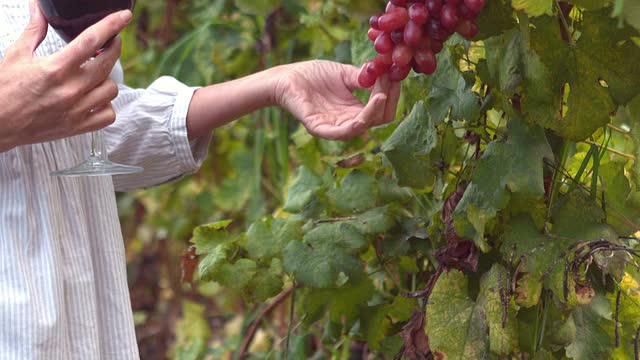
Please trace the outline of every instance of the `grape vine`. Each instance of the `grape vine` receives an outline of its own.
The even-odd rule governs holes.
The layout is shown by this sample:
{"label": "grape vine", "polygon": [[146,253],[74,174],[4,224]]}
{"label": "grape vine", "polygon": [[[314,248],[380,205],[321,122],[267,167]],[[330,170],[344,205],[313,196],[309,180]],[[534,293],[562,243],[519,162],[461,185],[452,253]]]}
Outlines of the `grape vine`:
{"label": "grape vine", "polygon": [[[185,262],[189,280],[195,267],[200,283],[215,282],[242,295],[248,303],[291,306],[288,328],[269,352],[252,354],[253,358],[347,358],[349,353],[370,354],[382,359],[629,359],[638,358],[640,311],[640,187],[640,66],[640,26],[615,9],[625,4],[607,1],[433,0],[420,1],[392,0],[350,39],[352,62],[363,66],[359,83],[368,88],[383,74],[403,83],[404,94],[397,122],[370,130],[367,136],[342,144],[313,138],[301,130],[294,134],[290,149],[298,167],[285,190],[284,202],[274,213],[238,230],[230,221],[202,225],[194,230],[195,253],[189,253]],[[252,335],[244,338],[240,358],[247,358]],[[249,326],[253,333],[260,323]]]}

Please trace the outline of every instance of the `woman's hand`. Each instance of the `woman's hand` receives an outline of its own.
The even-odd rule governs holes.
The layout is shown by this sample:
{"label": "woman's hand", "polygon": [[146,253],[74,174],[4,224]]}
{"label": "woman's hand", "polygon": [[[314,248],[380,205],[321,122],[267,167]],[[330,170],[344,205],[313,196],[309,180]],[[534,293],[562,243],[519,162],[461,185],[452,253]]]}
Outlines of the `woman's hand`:
{"label": "woman's hand", "polygon": [[360,88],[357,79],[359,71],[356,67],[333,62],[316,60],[288,65],[286,70],[275,86],[275,103],[286,109],[302,122],[305,127],[312,135],[334,140],[346,140],[364,133],[368,128],[393,121],[395,115],[400,94],[400,82],[389,82],[386,75],[381,77],[373,87],[371,95],[367,104],[363,105],[352,93],[355,89]]}
{"label": "woman's hand", "polygon": [[87,132],[102,128],[114,122],[115,114],[110,103],[117,95],[117,85],[109,79],[110,73],[120,55],[121,41],[116,39],[111,46],[94,59],[89,62],[108,40],[119,33],[130,22],[131,14],[128,10],[111,15],[87,30],[62,50],[48,57],[40,58],[35,55],[35,51],[47,34],[47,22],[38,7],[33,0],[30,2],[32,16],[30,22],[21,36],[13,45],[6,50],[4,59],[0,64],[0,153],[17,146],[54,140]]}

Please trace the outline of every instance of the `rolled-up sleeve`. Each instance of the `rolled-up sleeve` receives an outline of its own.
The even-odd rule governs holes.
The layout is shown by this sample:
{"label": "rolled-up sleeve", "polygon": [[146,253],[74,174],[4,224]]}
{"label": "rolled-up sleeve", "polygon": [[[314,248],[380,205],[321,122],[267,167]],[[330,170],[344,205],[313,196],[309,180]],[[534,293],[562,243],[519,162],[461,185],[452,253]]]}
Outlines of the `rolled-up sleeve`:
{"label": "rolled-up sleeve", "polygon": [[190,142],[188,138],[186,120],[190,102],[197,88],[189,87],[170,77],[161,77],[146,89],[135,89],[119,84],[119,95],[113,103],[117,116],[116,122],[105,129],[104,134],[110,159],[118,163],[143,167],[144,171],[138,174],[114,176],[114,184],[117,191],[123,191],[148,187],[165,183],[196,172],[206,157],[211,135]]}

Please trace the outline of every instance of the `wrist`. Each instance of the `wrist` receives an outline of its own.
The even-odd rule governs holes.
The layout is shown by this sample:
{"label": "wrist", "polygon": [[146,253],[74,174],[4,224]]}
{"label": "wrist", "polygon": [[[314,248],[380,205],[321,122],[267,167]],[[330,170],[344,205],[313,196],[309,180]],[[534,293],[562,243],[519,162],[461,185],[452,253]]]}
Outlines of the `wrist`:
{"label": "wrist", "polygon": [[291,76],[293,73],[292,69],[295,65],[289,64],[281,65],[265,70],[268,81],[268,101],[270,106],[277,106],[282,107],[287,93],[290,86]]}

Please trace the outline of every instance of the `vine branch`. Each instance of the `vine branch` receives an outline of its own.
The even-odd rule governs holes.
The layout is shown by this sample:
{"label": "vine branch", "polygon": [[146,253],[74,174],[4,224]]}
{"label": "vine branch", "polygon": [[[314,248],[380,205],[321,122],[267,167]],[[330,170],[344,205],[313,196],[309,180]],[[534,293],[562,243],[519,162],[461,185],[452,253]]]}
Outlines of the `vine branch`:
{"label": "vine branch", "polygon": [[254,337],[256,332],[260,325],[263,319],[269,315],[277,306],[283,303],[285,299],[293,293],[295,286],[291,286],[293,287],[284,290],[273,298],[272,302],[261,311],[251,324],[246,333],[241,346],[238,353],[238,359],[243,360],[247,359],[248,355],[247,351]]}

